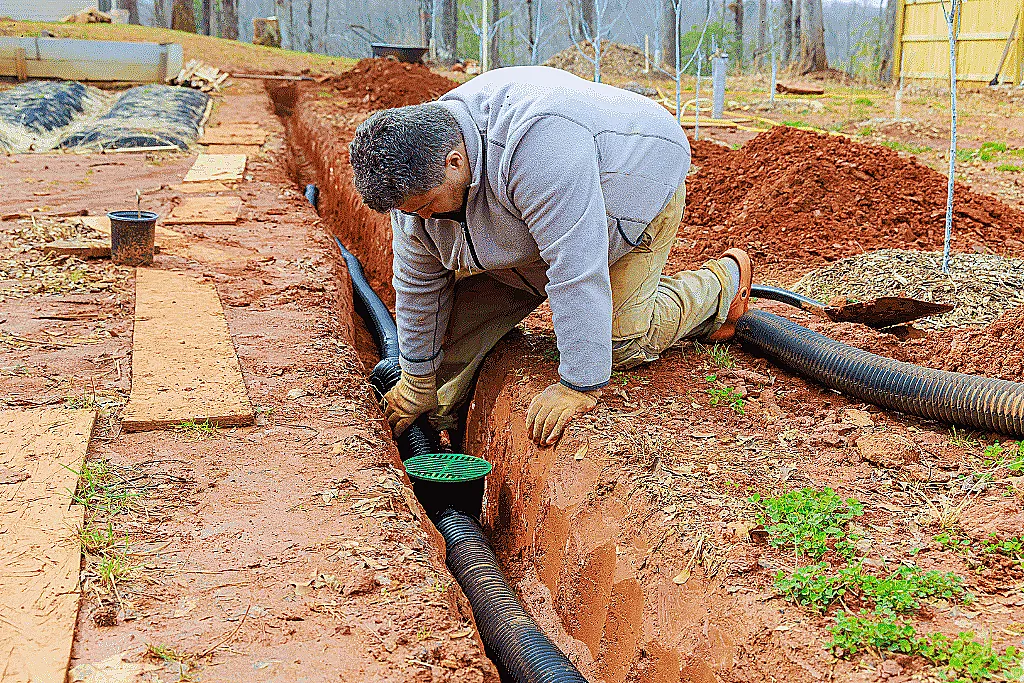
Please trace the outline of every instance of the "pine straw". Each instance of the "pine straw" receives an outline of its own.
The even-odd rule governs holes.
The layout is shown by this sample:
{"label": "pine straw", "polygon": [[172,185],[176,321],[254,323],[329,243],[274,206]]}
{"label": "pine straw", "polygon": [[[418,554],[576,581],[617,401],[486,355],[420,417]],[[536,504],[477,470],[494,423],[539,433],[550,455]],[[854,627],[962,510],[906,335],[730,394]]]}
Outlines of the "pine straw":
{"label": "pine straw", "polygon": [[931,252],[885,249],[842,259],[804,276],[793,288],[797,291],[827,303],[837,298],[844,298],[851,302],[863,301],[883,296],[907,296],[923,300],[956,305],[954,310],[946,314],[922,319],[913,323],[917,327],[931,329],[987,325],[1008,310],[1024,305],[1024,260],[984,254],[964,253],[950,255],[950,274],[941,273],[942,252]]}

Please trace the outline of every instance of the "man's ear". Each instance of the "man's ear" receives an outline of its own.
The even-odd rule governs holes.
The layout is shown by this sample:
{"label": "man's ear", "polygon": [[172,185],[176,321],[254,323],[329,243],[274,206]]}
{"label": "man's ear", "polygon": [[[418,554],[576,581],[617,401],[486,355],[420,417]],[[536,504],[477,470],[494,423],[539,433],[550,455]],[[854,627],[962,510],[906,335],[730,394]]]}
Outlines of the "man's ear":
{"label": "man's ear", "polygon": [[453,149],[446,157],[446,165],[453,167],[456,170],[460,170],[466,163],[466,158],[459,149]]}

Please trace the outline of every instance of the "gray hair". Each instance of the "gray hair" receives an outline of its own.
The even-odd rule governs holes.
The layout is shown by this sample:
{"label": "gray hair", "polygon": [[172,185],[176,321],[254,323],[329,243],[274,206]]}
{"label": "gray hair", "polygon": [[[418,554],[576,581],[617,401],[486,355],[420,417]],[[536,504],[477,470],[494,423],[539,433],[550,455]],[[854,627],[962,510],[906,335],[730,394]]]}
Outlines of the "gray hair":
{"label": "gray hair", "polygon": [[444,108],[435,104],[421,104],[375,112],[358,127],[349,148],[355,186],[367,206],[376,212],[385,213],[401,205],[411,197],[422,194],[440,185],[445,177],[445,160],[448,154],[458,146],[462,139],[461,129],[455,117]]}

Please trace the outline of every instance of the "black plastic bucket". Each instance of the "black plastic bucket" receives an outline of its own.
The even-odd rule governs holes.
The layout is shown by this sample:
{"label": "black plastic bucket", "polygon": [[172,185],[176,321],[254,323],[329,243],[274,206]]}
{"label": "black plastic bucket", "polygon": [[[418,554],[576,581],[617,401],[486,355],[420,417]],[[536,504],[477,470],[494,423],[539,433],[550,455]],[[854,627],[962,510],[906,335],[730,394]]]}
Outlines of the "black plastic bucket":
{"label": "black plastic bucket", "polygon": [[126,210],[107,213],[111,227],[111,258],[114,263],[127,266],[144,266],[153,264],[154,255],[155,227],[158,214],[148,211]]}

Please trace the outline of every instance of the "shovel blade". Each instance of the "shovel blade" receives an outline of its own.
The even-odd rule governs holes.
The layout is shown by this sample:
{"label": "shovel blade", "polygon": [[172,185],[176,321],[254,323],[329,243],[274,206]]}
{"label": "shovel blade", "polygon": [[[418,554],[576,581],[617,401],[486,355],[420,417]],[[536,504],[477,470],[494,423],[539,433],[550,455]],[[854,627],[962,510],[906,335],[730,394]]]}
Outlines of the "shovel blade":
{"label": "shovel blade", "polygon": [[853,322],[863,324],[878,329],[904,324],[923,317],[945,313],[953,310],[954,305],[924,301],[906,297],[895,297],[887,296],[868,301],[837,306],[828,306],[823,309],[824,314],[833,322]]}

